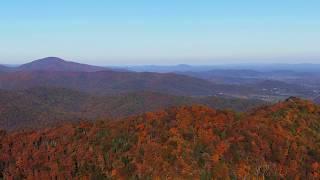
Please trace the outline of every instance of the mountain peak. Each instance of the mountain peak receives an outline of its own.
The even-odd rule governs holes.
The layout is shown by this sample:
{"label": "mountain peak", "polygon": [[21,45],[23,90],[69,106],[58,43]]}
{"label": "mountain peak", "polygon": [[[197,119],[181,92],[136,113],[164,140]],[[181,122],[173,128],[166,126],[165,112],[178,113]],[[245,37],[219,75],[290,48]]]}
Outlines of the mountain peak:
{"label": "mountain peak", "polygon": [[44,71],[60,71],[87,72],[92,72],[106,70],[106,68],[102,67],[89,65],[85,64],[76,63],[76,62],[67,61],[58,57],[47,57],[40,59],[21,65],[19,68],[20,71],[35,71],[39,70]]}
{"label": "mountain peak", "polygon": [[49,66],[60,64],[66,64],[69,62],[61,58],[57,57],[46,57],[44,58],[38,59],[26,64],[22,65],[22,67],[25,66],[38,66],[51,65]]}
{"label": "mountain peak", "polygon": [[65,60],[58,57],[47,57],[33,61],[35,62],[36,61],[51,62],[67,62]]}

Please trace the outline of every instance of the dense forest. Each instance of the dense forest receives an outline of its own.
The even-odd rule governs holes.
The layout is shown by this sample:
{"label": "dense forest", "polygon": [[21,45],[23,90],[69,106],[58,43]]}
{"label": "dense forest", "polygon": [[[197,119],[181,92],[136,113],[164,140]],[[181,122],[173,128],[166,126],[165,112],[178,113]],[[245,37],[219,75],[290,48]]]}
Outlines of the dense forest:
{"label": "dense forest", "polygon": [[308,101],[295,98],[290,98],[274,105],[261,107],[242,113],[226,110],[217,110],[200,105],[173,107],[154,112],[149,112],[139,115],[113,121],[106,121],[70,123],[53,128],[48,128],[36,131],[10,132],[0,131],[0,175],[6,179],[51,179],[183,179],[265,179],[320,179],[320,107]]}
{"label": "dense forest", "polygon": [[174,106],[200,104],[207,105],[214,108],[223,109],[232,109],[238,111],[244,111],[267,103],[261,100],[217,97],[211,96],[205,97],[195,97],[177,96],[160,93],[143,91],[139,92],[126,93],[114,96],[98,96],[68,89],[62,88],[45,88],[34,88],[25,90],[13,91],[0,90],[0,128],[11,130],[31,128],[38,128],[56,125],[68,121],[75,122],[85,120],[95,121],[99,119],[103,119],[107,117],[111,119],[123,118],[132,115],[136,115],[144,112],[153,111]]}

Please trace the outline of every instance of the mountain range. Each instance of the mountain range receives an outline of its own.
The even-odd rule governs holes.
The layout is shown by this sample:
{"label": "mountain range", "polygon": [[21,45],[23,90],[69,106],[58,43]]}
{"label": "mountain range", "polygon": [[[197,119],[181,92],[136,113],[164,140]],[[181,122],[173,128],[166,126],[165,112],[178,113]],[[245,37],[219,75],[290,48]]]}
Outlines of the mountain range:
{"label": "mountain range", "polygon": [[139,91],[143,90],[182,95],[211,95],[225,89],[227,91],[228,89],[232,90],[235,88],[229,88],[229,85],[216,85],[205,80],[204,80],[183,75],[170,74],[148,73],[124,72],[109,71],[87,72],[76,72],[38,71],[24,72],[18,71],[20,72],[7,73],[0,76],[0,89],[24,89],[42,86],[47,87],[53,87],[68,88],[85,92],[104,94],[117,94],[121,93]]}
{"label": "mountain range", "polygon": [[[149,91],[181,96],[205,96],[214,95],[235,97],[256,98],[270,101],[274,101],[291,96],[298,96],[313,99],[317,94],[315,80],[317,77],[310,76],[313,80],[305,80],[306,75],[300,72],[298,73],[286,71],[268,72],[259,72],[252,70],[216,70],[197,72],[182,72],[168,73],[146,72],[135,72],[123,69],[119,69],[100,67],[66,61],[55,57],[49,57],[38,60],[15,67],[4,67],[0,76],[0,89],[15,90],[42,87],[68,88],[78,91],[95,94],[106,95],[112,95],[132,92]],[[188,69],[189,65],[179,65],[184,69]],[[302,84],[299,82],[310,83],[308,84]],[[275,78],[269,79],[265,77],[273,77]]]}
{"label": "mountain range", "polygon": [[148,72],[142,73],[116,70],[65,61],[61,59],[52,57],[41,59],[13,68],[8,72],[0,75],[0,89],[25,89],[37,87],[52,87],[69,88],[75,90],[92,93],[105,94],[114,94],[143,91],[150,91],[173,94],[176,95],[185,95],[200,96],[213,95],[221,92],[228,93],[229,89],[233,93],[241,87],[235,86],[230,89],[230,85],[214,84],[208,81],[201,79],[188,76],[171,73],[154,73]]}

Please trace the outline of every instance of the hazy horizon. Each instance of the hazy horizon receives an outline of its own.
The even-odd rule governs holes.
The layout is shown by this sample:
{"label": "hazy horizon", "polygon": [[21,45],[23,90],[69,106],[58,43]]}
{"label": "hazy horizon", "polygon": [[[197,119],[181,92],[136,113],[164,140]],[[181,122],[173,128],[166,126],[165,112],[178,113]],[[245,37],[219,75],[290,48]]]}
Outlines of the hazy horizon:
{"label": "hazy horizon", "polygon": [[[136,67],[143,66],[157,66],[161,67],[186,66],[201,67],[201,66],[205,67],[206,66],[210,67],[210,66],[214,67],[215,66],[220,67],[218,66],[224,67],[222,66],[228,67],[237,66],[241,67],[252,66],[275,65],[320,65],[320,61],[318,62],[280,62],[282,61],[276,62],[270,62],[265,61],[257,62],[244,62],[246,61],[238,62],[234,61],[229,61],[223,62],[226,60],[217,61],[219,60],[210,61],[216,63],[210,63],[210,62],[206,64],[196,63],[169,63],[167,64],[163,63],[159,63],[147,64],[149,63],[141,64],[138,63],[134,64],[96,64],[89,62],[91,61],[86,61],[74,59],[67,59],[62,57],[54,56],[45,56],[47,57],[43,57],[34,59],[24,59],[21,63],[17,64],[7,63],[0,63],[0,65],[2,65],[10,67],[15,67],[35,61],[39,60],[43,60],[47,58],[56,58],[64,60],[64,61],[78,63],[92,65],[104,67],[133,67],[138,66]],[[9,62],[11,61],[6,61]]]}
{"label": "hazy horizon", "polygon": [[246,0],[240,2],[235,0],[215,2],[206,0],[199,2],[175,1],[164,0],[160,2],[140,1],[106,1],[102,2],[49,0],[39,1],[25,1],[12,0],[0,2],[0,19],[2,23],[0,38],[0,64],[21,64],[47,56],[57,56],[65,59],[88,64],[101,65],[137,65],[210,64],[269,63],[320,63],[320,13],[318,9],[320,2],[315,0],[305,1],[291,0],[259,2]]}

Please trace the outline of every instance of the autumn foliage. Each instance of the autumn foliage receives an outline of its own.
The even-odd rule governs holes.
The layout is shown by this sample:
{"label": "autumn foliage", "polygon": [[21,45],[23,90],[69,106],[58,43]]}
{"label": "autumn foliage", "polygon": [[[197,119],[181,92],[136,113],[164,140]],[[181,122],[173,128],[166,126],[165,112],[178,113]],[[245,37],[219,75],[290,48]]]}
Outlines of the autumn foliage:
{"label": "autumn foliage", "polygon": [[7,179],[50,179],[109,179],[154,179],[158,178],[165,179],[261,179],[265,178],[278,179],[320,179],[320,108],[308,101],[292,98],[283,102],[270,106],[262,107],[246,113],[237,113],[230,111],[215,110],[204,106],[186,106],[168,109],[156,112],[151,112],[113,122],[101,121],[94,123],[66,124],[62,126],[31,132],[0,133],[0,166],[1,174]]}

